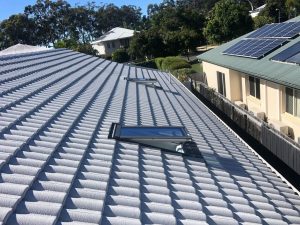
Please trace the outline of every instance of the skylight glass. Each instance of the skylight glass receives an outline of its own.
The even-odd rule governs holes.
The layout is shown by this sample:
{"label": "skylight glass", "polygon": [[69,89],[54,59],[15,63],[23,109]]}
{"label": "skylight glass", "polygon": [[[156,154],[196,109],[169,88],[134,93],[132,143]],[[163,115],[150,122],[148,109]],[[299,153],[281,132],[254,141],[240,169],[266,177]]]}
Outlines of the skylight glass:
{"label": "skylight glass", "polygon": [[125,77],[124,79],[128,81],[139,83],[148,83],[153,84],[157,82],[157,79],[153,78],[131,78]]}
{"label": "skylight glass", "polygon": [[171,137],[183,137],[188,135],[183,127],[123,127],[121,130],[120,135],[123,137],[143,137],[141,138],[150,137],[160,138]]}
{"label": "skylight glass", "polygon": [[191,156],[197,157],[202,156],[196,144],[192,140],[192,138],[184,126],[123,126],[117,123],[113,123],[110,130],[109,137],[117,140],[135,143],[160,149],[179,153]]}

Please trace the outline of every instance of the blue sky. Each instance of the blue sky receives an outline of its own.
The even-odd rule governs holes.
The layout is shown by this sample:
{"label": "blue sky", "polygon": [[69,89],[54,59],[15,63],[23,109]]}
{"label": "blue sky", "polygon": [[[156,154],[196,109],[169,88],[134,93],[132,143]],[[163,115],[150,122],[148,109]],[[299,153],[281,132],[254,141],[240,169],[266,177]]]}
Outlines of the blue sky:
{"label": "blue sky", "polygon": [[[0,0],[0,20],[7,19],[10,15],[20,13],[24,12],[23,11],[25,6],[34,4],[37,1],[33,0]],[[125,5],[134,5],[140,7],[141,7],[143,13],[146,14],[147,10],[147,6],[150,4],[159,3],[163,1],[161,0],[129,0],[125,1],[119,0],[111,1],[113,0],[93,0],[98,4],[102,3],[107,4],[112,3],[118,6]],[[80,4],[84,4],[89,1],[87,0],[67,0],[71,5]]]}

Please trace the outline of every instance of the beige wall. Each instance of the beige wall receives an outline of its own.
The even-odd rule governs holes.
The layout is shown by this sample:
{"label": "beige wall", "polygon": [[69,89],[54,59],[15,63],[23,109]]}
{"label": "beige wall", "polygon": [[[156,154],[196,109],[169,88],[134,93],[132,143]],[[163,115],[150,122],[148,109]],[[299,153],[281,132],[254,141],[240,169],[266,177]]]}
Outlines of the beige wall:
{"label": "beige wall", "polygon": [[266,112],[269,119],[276,120],[280,121],[281,117],[280,116],[282,112],[281,99],[282,94],[281,90],[281,86],[272,82],[268,82],[267,80],[266,85],[267,90],[266,93],[266,100],[265,104],[267,107]]}
{"label": "beige wall", "polygon": [[103,44],[104,43],[101,43],[97,44],[93,44],[92,47],[96,50],[98,51],[98,55],[105,55],[105,48]]}
{"label": "beige wall", "polygon": [[121,48],[121,44],[120,40],[114,40],[114,45],[115,47],[113,48],[111,43],[113,42],[111,41],[109,41],[110,45],[110,49],[109,47],[108,49],[107,42],[103,42],[96,44],[94,44],[91,46],[99,52],[99,55],[104,56],[111,56],[114,51],[120,48]]}
{"label": "beige wall", "polygon": [[219,72],[224,73],[225,77],[225,81],[226,95],[227,98],[232,101],[242,100],[242,99],[241,78],[238,72],[222,67],[210,63],[204,62],[203,63],[203,71],[206,75],[207,81],[208,86],[215,89],[217,91],[218,91],[217,72]]}
{"label": "beige wall", "polygon": [[294,116],[285,112],[285,90],[284,86],[268,81],[260,79],[260,100],[250,95],[249,86],[249,75],[243,73],[218,66],[207,62],[203,62],[203,70],[206,74],[208,86],[213,88],[218,89],[217,78],[217,71],[221,72],[225,74],[226,90],[227,98],[232,101],[240,101],[247,104],[249,111],[253,111],[255,115],[260,112],[264,112],[268,119],[269,123],[277,124],[279,126],[288,126],[292,128],[294,133],[295,139],[296,141],[300,140],[300,118]]}
{"label": "beige wall", "polygon": [[242,99],[242,80],[239,72],[233,70],[229,70],[230,87],[228,87],[230,91],[231,99],[229,100],[234,101],[241,101]]}

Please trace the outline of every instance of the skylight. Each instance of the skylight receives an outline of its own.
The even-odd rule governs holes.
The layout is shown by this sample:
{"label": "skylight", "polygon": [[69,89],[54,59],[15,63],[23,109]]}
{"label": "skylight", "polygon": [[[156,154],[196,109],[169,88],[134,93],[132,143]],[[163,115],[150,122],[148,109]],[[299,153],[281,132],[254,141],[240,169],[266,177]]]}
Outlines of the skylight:
{"label": "skylight", "polygon": [[131,142],[153,147],[165,150],[182,153],[188,155],[198,156],[201,155],[197,146],[192,140],[192,138],[184,126],[123,126],[117,123],[113,123],[110,132],[109,137],[117,140]]}
{"label": "skylight", "polygon": [[130,78],[126,77],[123,79],[131,82],[133,82],[146,84],[150,84],[154,85],[155,82],[156,84],[157,80],[158,79],[152,78]]}

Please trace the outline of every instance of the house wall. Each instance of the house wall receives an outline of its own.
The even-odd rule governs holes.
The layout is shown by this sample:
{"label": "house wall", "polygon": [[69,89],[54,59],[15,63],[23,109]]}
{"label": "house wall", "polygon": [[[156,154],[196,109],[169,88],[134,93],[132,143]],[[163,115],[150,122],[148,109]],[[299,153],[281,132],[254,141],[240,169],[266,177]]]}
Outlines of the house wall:
{"label": "house wall", "polygon": [[260,99],[254,97],[250,95],[249,80],[249,75],[236,71],[205,62],[203,62],[203,71],[205,72],[207,79],[207,85],[212,88],[218,89],[217,76],[217,71],[221,72],[225,74],[226,90],[227,98],[234,102],[239,101],[245,103],[247,106],[249,111],[253,111],[254,115],[258,115],[260,112],[264,112],[270,124],[276,125],[276,127],[288,126],[292,128],[295,137],[295,141],[300,141],[300,118],[294,116],[290,114],[285,112],[285,87],[281,85],[268,81],[260,79]]}
{"label": "house wall", "polygon": [[[121,42],[121,40],[112,40],[114,41],[109,41],[103,42],[96,44],[92,45],[92,47],[98,51],[100,56],[111,56],[114,51],[121,48],[122,47],[124,47]],[[130,38],[125,38],[128,39],[128,43],[130,40]],[[127,47],[129,46],[124,46]],[[124,38],[123,40],[125,40]],[[113,44],[114,42],[114,46]]]}
{"label": "house wall", "polygon": [[226,97],[232,101],[242,100],[241,79],[241,78],[237,72],[229,69],[212,64],[211,63],[203,62],[203,71],[206,75],[207,83],[209,87],[213,88],[217,91],[218,91],[217,72],[219,72],[224,73],[225,77],[225,79]]}
{"label": "house wall", "polygon": [[92,46],[94,49],[98,51],[98,55],[105,55],[105,45],[104,47],[103,43],[99,43],[97,44],[93,44]]}

